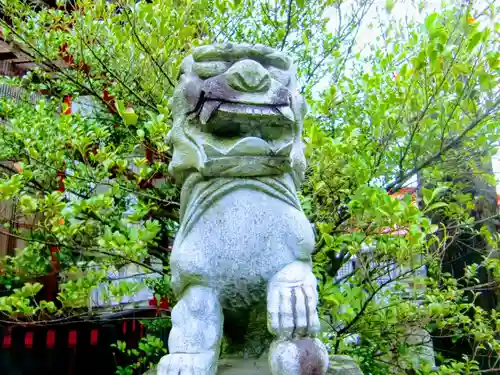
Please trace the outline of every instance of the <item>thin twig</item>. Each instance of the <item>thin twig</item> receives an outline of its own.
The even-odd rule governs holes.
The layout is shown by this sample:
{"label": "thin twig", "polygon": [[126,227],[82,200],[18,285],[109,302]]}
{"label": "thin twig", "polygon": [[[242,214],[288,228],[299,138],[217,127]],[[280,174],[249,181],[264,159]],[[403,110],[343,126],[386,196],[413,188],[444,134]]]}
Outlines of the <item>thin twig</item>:
{"label": "thin twig", "polygon": [[[75,252],[81,253],[83,249],[80,249],[57,242],[46,241],[34,238],[30,238],[14,234],[0,229],[0,233],[7,236],[16,238],[28,242],[34,242],[43,244],[48,246],[55,247],[62,247]],[[86,252],[106,255],[122,259],[127,262],[135,264],[150,270],[157,273],[164,274],[163,271],[159,271],[145,263],[129,258],[123,255],[106,251],[99,248],[86,248]]]}
{"label": "thin twig", "polygon": [[292,10],[292,1],[294,0],[288,0],[287,17],[287,22],[285,32],[285,34],[282,41],[280,49],[283,50],[285,46],[287,38],[289,34],[291,28]]}
{"label": "thin twig", "polygon": [[461,144],[463,140],[467,135],[467,134],[473,130],[479,125],[487,118],[500,109],[498,107],[500,104],[500,98],[493,105],[493,106],[482,114],[476,117],[476,119],[469,124],[460,134],[439,151],[416,167],[412,169],[408,172],[399,178],[395,181],[389,184],[384,188],[391,191],[396,189],[403,183],[412,176],[424,169],[432,165],[448,151],[451,149],[456,147]]}
{"label": "thin twig", "polygon": [[171,87],[175,87],[175,85],[170,78],[162,68],[162,67],[154,57],[147,47],[140,38],[138,34],[137,33],[135,25],[135,16],[133,22],[130,19],[127,9],[124,9],[124,12],[131,26],[133,34],[140,46],[142,47],[144,51],[156,66],[169,83]]}

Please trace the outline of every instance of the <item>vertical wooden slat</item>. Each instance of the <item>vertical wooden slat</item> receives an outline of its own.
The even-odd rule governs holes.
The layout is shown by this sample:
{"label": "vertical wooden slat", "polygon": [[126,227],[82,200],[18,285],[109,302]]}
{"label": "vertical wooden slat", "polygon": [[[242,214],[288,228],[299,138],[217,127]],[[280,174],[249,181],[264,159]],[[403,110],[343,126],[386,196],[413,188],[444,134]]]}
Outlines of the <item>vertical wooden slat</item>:
{"label": "vertical wooden slat", "polygon": [[[10,220],[12,212],[12,205],[10,201],[0,201],[0,218],[3,222],[7,220]],[[8,253],[9,238],[8,234],[0,233],[0,257],[6,256]],[[3,227],[1,232],[9,232],[8,228]]]}
{"label": "vertical wooden slat", "polygon": [[13,76],[15,73],[15,69],[14,64],[9,61],[3,60],[4,61],[0,61],[0,75],[9,76]]}
{"label": "vertical wooden slat", "polygon": [[[0,84],[0,97],[8,97],[14,99],[18,101],[25,98],[27,96],[26,100],[33,104],[35,104],[44,98],[44,96],[40,94],[36,93],[29,93],[25,90],[19,87],[12,86],[5,84]],[[2,75],[1,72],[0,70],[0,75]]]}

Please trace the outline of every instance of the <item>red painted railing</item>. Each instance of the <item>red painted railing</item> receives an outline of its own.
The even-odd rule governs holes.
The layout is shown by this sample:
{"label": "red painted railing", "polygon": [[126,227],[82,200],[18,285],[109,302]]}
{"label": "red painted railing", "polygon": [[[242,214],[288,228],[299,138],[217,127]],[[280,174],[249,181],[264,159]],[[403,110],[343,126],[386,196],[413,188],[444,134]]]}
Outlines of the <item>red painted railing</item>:
{"label": "red painted railing", "polygon": [[42,326],[41,324],[11,325],[0,326],[0,375],[7,375],[99,375],[113,375],[117,365],[127,365],[128,358],[113,349],[112,345],[118,340],[126,342],[128,347],[132,348],[137,347],[139,341],[147,332],[140,319],[155,317],[157,313],[155,308],[123,312],[122,316],[116,316],[112,319],[90,320],[74,320],[56,325],[52,324]]}

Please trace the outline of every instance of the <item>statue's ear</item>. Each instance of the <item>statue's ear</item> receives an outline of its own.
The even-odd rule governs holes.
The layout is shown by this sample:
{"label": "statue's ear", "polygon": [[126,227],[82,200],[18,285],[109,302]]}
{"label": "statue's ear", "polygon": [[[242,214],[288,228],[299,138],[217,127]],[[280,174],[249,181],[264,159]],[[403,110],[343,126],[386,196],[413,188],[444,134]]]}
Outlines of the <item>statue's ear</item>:
{"label": "statue's ear", "polygon": [[169,130],[165,138],[165,143],[171,147],[172,147],[172,130]]}
{"label": "statue's ear", "polygon": [[192,72],[192,68],[194,63],[194,59],[192,55],[188,55],[190,56],[185,57],[182,62],[181,65],[177,79],[180,79],[180,76],[183,74],[188,74]]}
{"label": "statue's ear", "polygon": [[306,115],[308,110],[307,102],[305,100],[302,95],[301,96],[298,90],[297,90],[292,97],[292,105],[294,113],[298,118],[298,124],[296,125],[300,126]]}
{"label": "statue's ear", "polygon": [[306,101],[304,97],[298,92],[297,91],[298,103],[298,110],[300,115],[302,119],[304,119],[308,111],[308,106]]}

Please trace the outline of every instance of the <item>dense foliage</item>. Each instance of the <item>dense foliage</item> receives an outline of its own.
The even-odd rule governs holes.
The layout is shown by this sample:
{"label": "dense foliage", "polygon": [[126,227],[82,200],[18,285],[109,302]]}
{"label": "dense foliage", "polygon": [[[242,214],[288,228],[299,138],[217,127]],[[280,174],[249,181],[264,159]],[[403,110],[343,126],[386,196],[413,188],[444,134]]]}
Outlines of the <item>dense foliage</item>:
{"label": "dense foliage", "polygon": [[[226,40],[266,44],[289,52],[296,61],[302,92],[311,106],[304,133],[309,168],[301,196],[304,209],[317,228],[319,238],[314,260],[320,287],[321,311],[331,334],[325,336],[333,352],[354,355],[367,374],[405,373],[415,366],[416,373],[465,374],[499,370],[500,366],[499,316],[495,310],[478,303],[485,291],[498,295],[500,272],[498,237],[490,225],[498,212],[478,209],[490,203],[488,193],[467,191],[463,177],[494,186],[487,165],[498,144],[499,74],[500,65],[498,7],[448,4],[438,13],[428,14],[422,22],[392,17],[393,1],[378,9],[372,0],[358,0],[345,4],[335,0],[217,1],[168,0],[111,2],[83,0],[55,9],[34,9],[20,0],[3,0],[2,34],[40,62],[41,69],[5,82],[47,94],[47,100],[35,103],[1,99],[0,108],[0,200],[14,200],[20,209],[19,216],[37,218],[32,230],[12,229],[12,218],[3,218],[2,233],[25,239],[27,246],[2,261],[2,283],[48,274],[56,265],[66,277],[58,296],[58,303],[31,303],[41,284],[29,284],[0,299],[0,311],[11,319],[44,319],[87,313],[89,292],[100,283],[107,283],[106,271],[131,262],[152,270],[151,257],[163,259],[166,288],[159,294],[168,295],[168,244],[177,226],[178,189],[167,174],[170,151],[164,140],[170,126],[169,98],[176,81],[181,60],[193,46]],[[417,338],[425,331],[435,339],[447,338],[469,344],[468,356],[455,358],[442,350],[439,368],[418,359],[429,342]],[[483,239],[474,251],[480,255],[458,273],[447,272],[445,257],[464,233]],[[420,183],[416,201],[410,194],[401,199],[391,196],[417,176]],[[109,299],[119,300],[139,287],[127,282],[111,287]],[[376,41],[360,51],[357,42],[360,29],[381,35]],[[337,272],[355,258],[358,266],[340,278]],[[79,113],[68,114],[68,97],[81,106]],[[354,334],[360,338],[356,345],[347,344]],[[81,108],[90,101],[93,108]]]}

